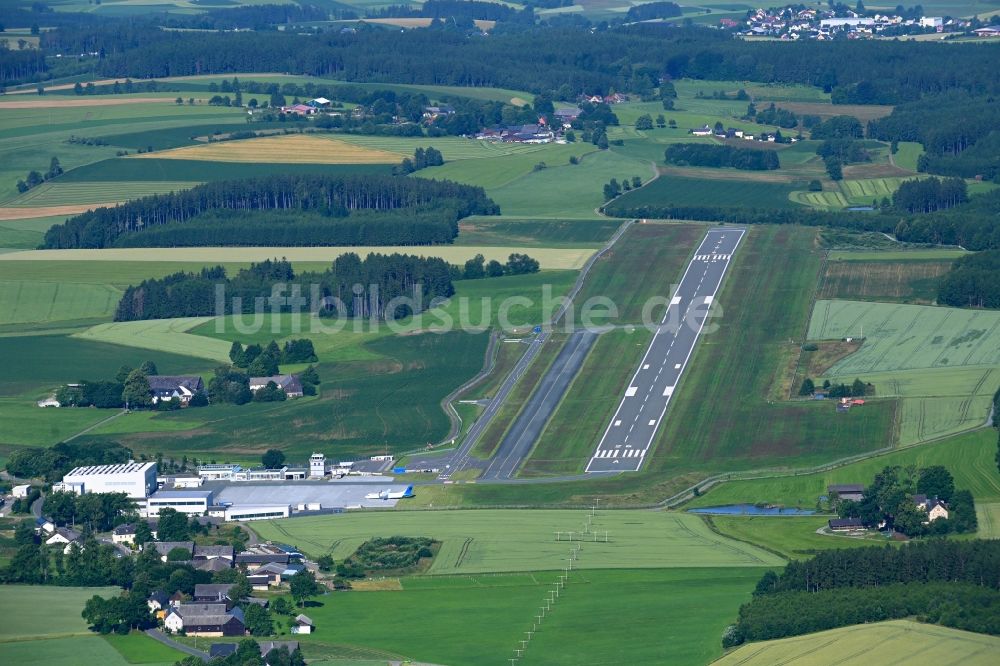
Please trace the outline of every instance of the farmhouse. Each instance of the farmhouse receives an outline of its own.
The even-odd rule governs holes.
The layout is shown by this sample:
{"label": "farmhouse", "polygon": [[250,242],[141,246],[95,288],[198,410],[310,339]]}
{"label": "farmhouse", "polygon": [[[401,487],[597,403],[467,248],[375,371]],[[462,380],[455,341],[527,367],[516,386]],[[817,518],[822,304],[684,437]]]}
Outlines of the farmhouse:
{"label": "farmhouse", "polygon": [[690,133],[695,136],[711,136],[713,133],[713,129],[707,125],[690,130]]}
{"label": "farmhouse", "polygon": [[309,617],[303,614],[299,614],[295,618],[290,630],[294,634],[311,634],[314,629],[314,623]]}
{"label": "farmhouse", "polygon": [[226,584],[195,584],[193,597],[195,602],[210,603],[222,603],[227,604],[233,601],[230,596],[230,592],[235,584],[230,583]]}
{"label": "farmhouse", "polygon": [[202,378],[198,376],[166,376],[150,375],[148,379],[152,396],[152,402],[155,404],[162,400],[169,401],[175,397],[179,399],[181,403],[186,405],[196,393],[204,392],[204,384]]}
{"label": "farmhouse", "polygon": [[947,519],[949,515],[946,503],[936,498],[929,499],[926,495],[922,494],[913,495],[913,500],[917,507],[928,514],[928,519],[925,524],[941,518]]}
{"label": "farmhouse", "polygon": [[64,476],[61,484],[53,484],[53,490],[71,492],[78,494],[93,493],[125,493],[132,499],[144,499],[156,489],[157,466],[155,462],[140,463],[131,462],[122,464],[77,467]]}
{"label": "farmhouse", "polygon": [[857,501],[861,501],[864,497],[864,486],[861,484],[832,484],[827,487],[828,495],[832,498],[835,494],[840,500]]}
{"label": "farmhouse", "polygon": [[233,562],[222,558],[217,558],[213,559],[196,559],[191,562],[191,566],[198,570],[213,573],[218,571],[222,571],[230,569],[233,567]]}
{"label": "farmhouse", "polygon": [[193,560],[210,560],[219,559],[227,561],[231,564],[235,558],[234,554],[235,550],[233,546],[229,545],[195,545],[193,555]]}
{"label": "farmhouse", "polygon": [[288,397],[301,397],[303,394],[302,383],[296,375],[277,375],[268,377],[251,377],[249,381],[250,392],[254,392],[267,386],[269,382],[274,382],[278,388],[284,391]]}
{"label": "farmhouse", "polygon": [[227,611],[226,605],[227,604],[181,604],[170,610],[164,621],[164,627],[170,631],[176,633],[183,630],[188,636],[242,636],[246,634],[244,618],[242,609],[237,607]]}
{"label": "farmhouse", "polygon": [[860,520],[855,518],[848,518],[846,519],[832,519],[828,521],[828,526],[831,531],[838,532],[844,532],[864,530],[864,526]]}
{"label": "farmhouse", "polygon": [[299,649],[299,641],[265,641],[259,643],[262,658],[264,659],[266,664],[269,664],[268,659],[268,655],[274,650],[283,648],[291,653]]}
{"label": "farmhouse", "polygon": [[157,619],[163,619],[165,616],[169,606],[169,598],[163,591],[153,591],[147,599],[147,605],[151,613],[154,613]]}

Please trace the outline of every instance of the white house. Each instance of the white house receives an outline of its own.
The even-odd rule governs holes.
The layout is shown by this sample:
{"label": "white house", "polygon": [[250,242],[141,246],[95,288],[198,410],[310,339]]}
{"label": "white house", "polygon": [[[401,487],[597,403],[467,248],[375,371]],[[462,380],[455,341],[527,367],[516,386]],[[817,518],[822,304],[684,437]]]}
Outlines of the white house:
{"label": "white house", "polygon": [[703,127],[690,130],[690,133],[695,136],[711,136],[713,133],[713,129],[707,125],[703,126]]}
{"label": "white house", "polygon": [[148,379],[151,391],[152,401],[155,404],[162,400],[169,401],[175,397],[179,399],[182,404],[187,404],[196,393],[204,391],[204,384],[201,376],[172,376],[150,375]]}
{"label": "white house", "polygon": [[30,484],[25,484],[23,485],[17,485],[12,488],[12,494],[15,499],[25,498],[29,495],[31,487]]}
{"label": "white house", "polygon": [[296,616],[290,630],[292,634],[311,634],[314,629],[314,623],[310,618],[303,614],[300,614]]}
{"label": "white house", "polygon": [[68,528],[60,527],[44,542],[48,545],[64,544],[63,553],[68,555],[74,542],[80,544],[80,534]]}

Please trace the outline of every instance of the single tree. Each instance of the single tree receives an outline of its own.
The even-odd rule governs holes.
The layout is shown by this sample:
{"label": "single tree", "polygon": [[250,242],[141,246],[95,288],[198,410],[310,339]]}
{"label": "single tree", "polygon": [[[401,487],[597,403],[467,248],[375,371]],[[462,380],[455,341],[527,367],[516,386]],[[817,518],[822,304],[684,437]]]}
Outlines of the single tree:
{"label": "single tree", "polygon": [[183,541],[188,539],[190,535],[189,523],[186,515],[175,510],[175,509],[167,507],[160,510],[157,531],[157,538],[161,541]]}
{"label": "single tree", "polygon": [[130,372],[124,384],[124,389],[121,396],[123,401],[131,408],[149,407],[152,403],[152,398],[150,385],[146,373],[139,369]]}
{"label": "single tree", "polygon": [[808,377],[803,380],[799,392],[799,396],[812,396],[815,392],[815,386],[812,380]]}
{"label": "single tree", "polygon": [[313,573],[305,569],[292,577],[290,584],[290,591],[293,598],[298,606],[303,606],[306,599],[310,597],[319,595],[322,591],[323,587],[317,582]]}
{"label": "single tree", "polygon": [[280,468],[283,464],[286,458],[285,454],[281,450],[275,449],[269,449],[261,456],[262,463],[265,468],[273,469]]}

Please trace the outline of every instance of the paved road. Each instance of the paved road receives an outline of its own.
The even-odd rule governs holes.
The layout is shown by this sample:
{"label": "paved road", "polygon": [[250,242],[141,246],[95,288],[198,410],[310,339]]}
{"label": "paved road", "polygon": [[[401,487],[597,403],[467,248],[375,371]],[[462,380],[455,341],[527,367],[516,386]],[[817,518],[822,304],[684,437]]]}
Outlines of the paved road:
{"label": "paved road", "polygon": [[579,330],[572,333],[526,405],[521,410],[498,449],[489,466],[480,478],[484,481],[510,479],[515,475],[522,461],[526,457],[568,388],[598,336],[596,331]]}
{"label": "paved road", "polygon": [[[465,468],[470,463],[470,453],[497,412],[503,404],[513,387],[535,358],[548,337],[548,333],[542,332],[535,335],[528,343],[528,348],[492,398],[481,415],[476,419],[462,443],[452,456],[444,472],[439,475],[438,480],[448,480],[451,475]],[[514,343],[500,343],[504,344],[516,344]]]}
{"label": "paved road", "polygon": [[209,654],[178,642],[168,637],[161,631],[157,629],[149,629],[144,632],[151,638],[167,646],[189,655],[197,657],[205,661],[209,661]]}
{"label": "paved road", "polygon": [[707,314],[735,251],[744,234],[744,229],[720,228],[708,232],[688,266],[664,316],[635,374],[625,390],[618,407],[586,469],[587,472],[639,471],[662,421],[671,397],[685,369],[704,326]]}

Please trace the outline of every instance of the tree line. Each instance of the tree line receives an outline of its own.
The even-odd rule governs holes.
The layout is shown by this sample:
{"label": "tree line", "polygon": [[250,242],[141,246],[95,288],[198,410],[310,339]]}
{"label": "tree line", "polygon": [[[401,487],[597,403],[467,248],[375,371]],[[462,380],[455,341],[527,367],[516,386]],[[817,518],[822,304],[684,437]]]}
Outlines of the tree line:
{"label": "tree line", "polygon": [[731,146],[700,143],[678,143],[669,145],[665,152],[665,163],[683,166],[699,166],[720,168],[724,167],[757,171],[778,169],[780,165],[777,151],[769,149],[762,150],[758,149],[735,148]]}
{"label": "tree line", "polygon": [[901,546],[868,547],[824,551],[805,561],[791,561],[781,574],[769,570],[758,582],[751,601],[741,607],[736,624],[729,627],[723,637],[723,646],[728,647],[752,640],[764,640],[808,633],[849,625],[917,615],[925,621],[983,633],[1000,635],[1000,541],[988,540],[960,541],[934,539]]}
{"label": "tree line", "polygon": [[62,442],[44,449],[24,448],[13,451],[6,463],[6,470],[14,477],[25,479],[39,478],[51,483],[61,480],[63,476],[75,467],[92,465],[123,464],[133,458],[133,451],[113,441],[98,440],[86,443]]}
{"label": "tree line", "polygon": [[[957,259],[939,284],[937,300],[939,304],[960,307],[976,307],[1000,309],[1000,250],[986,250]],[[1000,415],[1000,409],[996,409],[995,413]]]}
{"label": "tree line", "polygon": [[54,226],[46,232],[44,248],[101,248],[111,246],[121,236],[158,225],[187,222],[207,212],[230,211],[249,213],[260,211],[296,211],[333,217],[346,216],[361,210],[392,211],[402,209],[438,208],[451,211],[455,217],[451,222],[457,235],[457,219],[474,214],[497,215],[500,209],[480,188],[450,182],[376,175],[321,176],[317,175],[275,175],[266,177],[210,182],[175,193],[147,196],[113,207],[102,207],[71,218],[61,225]]}
{"label": "tree line", "polygon": [[898,211],[909,213],[926,213],[953,208],[968,201],[967,187],[965,181],[959,178],[953,178],[939,179],[935,177],[910,180],[902,182],[892,197],[893,207]]}
{"label": "tree line", "polygon": [[835,103],[900,103],[933,93],[956,91],[995,93],[1000,86],[995,69],[997,46],[989,44],[957,44],[944,51],[935,44],[912,42],[846,42],[747,43],[719,30],[640,24],[593,31],[587,26],[538,26],[497,32],[488,39],[469,39],[463,30],[418,29],[401,33],[369,29],[348,35],[332,31],[314,35],[274,32],[242,33],[193,33],[161,30],[158,24],[136,20],[110,21],[78,28],[65,27],[41,34],[44,54],[103,52],[95,64],[97,76],[147,78],[212,73],[283,71],[352,81],[500,87],[540,92],[568,85],[577,93],[606,94],[611,90],[652,91],[659,77],[811,84],[834,93]]}
{"label": "tree line", "polygon": [[[452,266],[440,258],[397,254],[385,255],[372,253],[362,260],[356,253],[347,253],[338,257],[326,271],[295,274],[289,261],[278,260],[255,263],[229,278],[221,266],[194,273],[179,272],[162,278],[147,279],[138,285],[128,287],[116,309],[115,321],[123,321],[223,314],[250,314],[267,304],[273,312],[309,312],[311,307],[322,315],[390,319],[405,317],[429,306],[432,299],[449,297],[454,294]],[[397,296],[415,299],[391,311],[386,308]],[[312,284],[316,286],[321,303],[310,303]],[[282,297],[271,299],[276,286],[287,289]],[[217,303],[217,288],[224,288],[224,302]]]}

